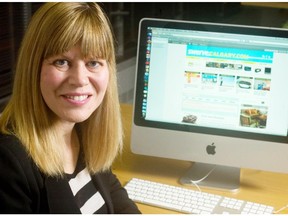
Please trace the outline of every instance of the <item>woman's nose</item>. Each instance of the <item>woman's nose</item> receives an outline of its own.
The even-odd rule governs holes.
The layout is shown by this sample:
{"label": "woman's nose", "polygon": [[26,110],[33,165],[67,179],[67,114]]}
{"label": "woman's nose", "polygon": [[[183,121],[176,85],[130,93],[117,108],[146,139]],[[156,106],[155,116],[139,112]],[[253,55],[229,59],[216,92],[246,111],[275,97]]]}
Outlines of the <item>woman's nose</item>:
{"label": "woman's nose", "polygon": [[69,75],[69,84],[77,86],[84,86],[89,84],[88,70],[87,69],[85,65],[86,64],[78,64],[71,67],[71,69]]}

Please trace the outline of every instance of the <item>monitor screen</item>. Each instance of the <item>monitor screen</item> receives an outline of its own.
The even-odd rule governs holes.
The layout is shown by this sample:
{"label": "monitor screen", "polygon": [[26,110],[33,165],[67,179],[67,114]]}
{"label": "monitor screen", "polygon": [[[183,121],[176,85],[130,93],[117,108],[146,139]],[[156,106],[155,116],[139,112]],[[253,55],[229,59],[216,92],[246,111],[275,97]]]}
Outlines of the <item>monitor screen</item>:
{"label": "monitor screen", "polygon": [[242,167],[281,172],[288,172],[288,84],[288,31],[284,29],[209,23],[154,19],[142,19],[139,26],[139,34],[137,60],[137,66],[131,146],[133,152],[153,156],[186,160],[227,167]]}

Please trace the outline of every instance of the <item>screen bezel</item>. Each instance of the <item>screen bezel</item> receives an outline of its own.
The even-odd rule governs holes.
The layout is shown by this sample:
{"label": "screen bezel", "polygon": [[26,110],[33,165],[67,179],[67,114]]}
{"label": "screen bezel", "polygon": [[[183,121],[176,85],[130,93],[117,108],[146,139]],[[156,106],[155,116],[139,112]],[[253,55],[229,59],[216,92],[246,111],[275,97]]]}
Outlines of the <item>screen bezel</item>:
{"label": "screen bezel", "polygon": [[271,135],[260,133],[253,133],[242,131],[204,127],[190,125],[155,121],[147,120],[142,117],[142,104],[143,98],[144,78],[146,57],[147,33],[148,27],[152,27],[169,28],[189,30],[206,31],[210,31],[220,33],[227,33],[231,34],[235,33],[244,35],[276,37],[288,38],[288,31],[280,29],[249,26],[232,25],[224,24],[218,24],[199,22],[192,22],[169,20],[145,18],[141,20],[139,27],[138,48],[138,56],[136,68],[137,74],[135,94],[134,109],[134,124],[138,126],[181,131],[199,133],[203,133],[211,135],[229,136],[230,137],[267,141],[288,144],[288,130],[286,136]]}

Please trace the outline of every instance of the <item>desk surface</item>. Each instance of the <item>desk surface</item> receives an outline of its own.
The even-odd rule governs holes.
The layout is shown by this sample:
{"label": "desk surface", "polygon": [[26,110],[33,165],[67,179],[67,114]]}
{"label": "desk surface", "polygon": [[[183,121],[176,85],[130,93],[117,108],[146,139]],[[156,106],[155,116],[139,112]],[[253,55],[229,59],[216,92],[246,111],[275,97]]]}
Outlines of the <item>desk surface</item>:
{"label": "desk surface", "polygon": [[[130,150],[130,139],[132,115],[132,106],[127,104],[121,104],[122,111],[123,123],[125,136],[124,141],[124,148],[123,153],[118,157],[113,166],[113,171],[118,177],[124,186],[131,178],[135,177],[178,186],[189,188],[188,186],[184,186],[179,184],[178,180],[188,169],[192,164],[189,162],[158,158],[132,154]],[[241,188],[236,192],[229,192],[202,188],[202,191],[217,194],[224,196],[252,201],[274,206],[275,210],[277,210],[288,204],[288,174],[282,174],[246,169],[241,169]],[[137,204],[142,213],[153,214],[161,213],[162,214],[170,213],[175,214],[177,212],[141,204]],[[288,208],[278,213],[284,214],[288,213]],[[196,189],[195,187],[191,186],[190,189]]]}
{"label": "desk surface", "polygon": [[249,6],[266,7],[273,8],[284,9],[288,9],[288,2],[242,2],[240,3],[245,6]]}

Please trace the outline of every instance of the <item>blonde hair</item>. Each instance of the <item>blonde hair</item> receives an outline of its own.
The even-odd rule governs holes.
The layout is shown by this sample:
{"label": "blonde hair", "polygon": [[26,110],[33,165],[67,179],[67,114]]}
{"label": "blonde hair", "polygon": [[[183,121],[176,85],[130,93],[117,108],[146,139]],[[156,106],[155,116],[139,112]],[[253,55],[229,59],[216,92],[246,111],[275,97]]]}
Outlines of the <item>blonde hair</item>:
{"label": "blonde hair", "polygon": [[52,111],[47,107],[42,97],[40,89],[40,77],[41,67],[43,60],[51,56],[64,53],[80,42],[83,56],[93,56],[105,59],[107,61],[109,70],[109,81],[107,90],[102,103],[92,115],[85,121],[76,125],[79,132],[79,138],[81,141],[87,167],[90,172],[93,173],[109,169],[118,152],[122,149],[122,130],[120,110],[118,96],[114,44],[114,40],[111,29],[111,25],[105,14],[97,3],[55,3],[51,2],[43,5],[34,15],[28,27],[20,48],[16,69],[13,91],[11,98],[0,119],[0,129],[2,133],[11,134],[17,136],[42,172],[48,175],[63,175],[62,149],[58,143],[62,141],[58,136],[54,126],[55,124]]}

